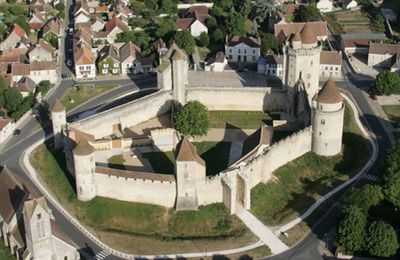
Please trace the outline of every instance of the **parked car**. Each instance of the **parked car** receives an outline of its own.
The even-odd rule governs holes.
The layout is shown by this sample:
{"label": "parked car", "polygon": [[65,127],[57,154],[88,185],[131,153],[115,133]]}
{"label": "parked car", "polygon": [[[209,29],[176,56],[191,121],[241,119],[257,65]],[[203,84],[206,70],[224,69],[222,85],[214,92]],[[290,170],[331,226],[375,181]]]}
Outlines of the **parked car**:
{"label": "parked car", "polygon": [[70,66],[68,67],[72,66],[72,62],[69,58],[67,61],[67,66]]}

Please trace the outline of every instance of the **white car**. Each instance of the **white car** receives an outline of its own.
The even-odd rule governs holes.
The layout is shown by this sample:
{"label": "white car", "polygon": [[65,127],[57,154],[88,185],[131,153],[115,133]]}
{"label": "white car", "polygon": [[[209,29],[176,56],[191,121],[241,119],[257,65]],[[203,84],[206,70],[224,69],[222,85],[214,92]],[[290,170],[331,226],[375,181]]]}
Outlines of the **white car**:
{"label": "white car", "polygon": [[69,28],[69,34],[72,35],[73,35],[74,29],[73,28]]}

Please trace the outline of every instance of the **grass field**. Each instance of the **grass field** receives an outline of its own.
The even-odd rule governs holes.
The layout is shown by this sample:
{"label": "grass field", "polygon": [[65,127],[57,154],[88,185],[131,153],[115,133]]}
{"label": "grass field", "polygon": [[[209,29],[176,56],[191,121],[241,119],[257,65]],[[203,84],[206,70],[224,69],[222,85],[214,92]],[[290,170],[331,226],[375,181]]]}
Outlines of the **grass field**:
{"label": "grass field", "polygon": [[173,152],[151,152],[149,153],[144,153],[142,156],[147,159],[150,163],[153,169],[156,173],[169,174],[174,174],[174,156]]}
{"label": "grass field", "polygon": [[[229,159],[230,147],[230,142],[194,142],[193,144],[196,148],[197,152],[200,156],[206,163],[206,172],[207,176],[215,175],[227,168]],[[155,172],[159,173],[170,174],[174,174],[174,156],[172,152],[154,152],[143,154],[144,158],[147,158],[152,166]]]}
{"label": "grass field", "polygon": [[16,258],[10,254],[10,249],[4,245],[3,240],[3,238],[0,238],[0,259],[3,260],[13,260]]}
{"label": "grass field", "polygon": [[37,169],[40,180],[51,192],[59,202],[82,223],[98,235],[100,239],[117,249],[130,253],[147,254],[182,252],[192,251],[194,243],[207,248],[220,248],[242,246],[257,240],[235,216],[231,216],[223,204],[214,204],[199,208],[199,212],[176,212],[172,209],[168,209],[160,206],[125,202],[106,198],[98,197],[88,202],[79,201],[76,197],[74,180],[67,172],[63,153],[59,151],[49,150],[46,145],[40,145],[32,154],[30,159],[33,166]]}
{"label": "grass field", "polygon": [[197,152],[206,163],[206,172],[207,176],[211,176],[217,174],[222,171],[226,169],[228,165],[231,143],[227,142],[201,142],[195,143],[197,142],[193,143],[197,150]]}
{"label": "grass field", "polygon": [[124,170],[126,169],[124,165],[125,161],[122,154],[118,155],[115,155],[111,157],[108,159],[109,167],[111,168]]}
{"label": "grass field", "polygon": [[272,118],[269,114],[261,112],[253,111],[210,111],[210,128],[233,128],[252,129],[256,129],[266,124],[272,120]]}
{"label": "grass field", "polygon": [[400,105],[389,105],[385,106],[382,106],[382,107],[384,111],[391,121],[394,127],[400,127]]}
{"label": "grass field", "polygon": [[322,196],[357,173],[368,160],[370,153],[369,146],[362,136],[360,131],[355,123],[350,107],[346,106],[344,125],[343,146],[343,150],[341,154],[333,157],[322,157],[310,152],[280,168],[274,172],[274,178],[266,184],[261,183],[252,189],[251,194],[252,201],[251,210],[261,221],[268,225],[277,225],[286,223],[296,218],[315,202]]}
{"label": "grass field", "polygon": [[116,87],[118,86],[116,85],[112,85],[110,86],[96,86],[95,88],[91,87],[80,87],[79,90],[75,89],[76,88],[71,88],[66,91],[61,100],[65,107],[66,107],[66,111],[72,110],[72,109],[85,102],[99,95]]}

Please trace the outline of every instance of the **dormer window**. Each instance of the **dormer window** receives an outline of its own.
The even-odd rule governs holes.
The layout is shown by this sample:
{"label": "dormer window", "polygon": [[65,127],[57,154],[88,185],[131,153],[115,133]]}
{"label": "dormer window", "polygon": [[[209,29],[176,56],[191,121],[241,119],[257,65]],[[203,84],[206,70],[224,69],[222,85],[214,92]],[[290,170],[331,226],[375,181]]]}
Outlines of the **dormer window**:
{"label": "dormer window", "polygon": [[41,218],[41,213],[37,214],[37,219],[40,220]]}

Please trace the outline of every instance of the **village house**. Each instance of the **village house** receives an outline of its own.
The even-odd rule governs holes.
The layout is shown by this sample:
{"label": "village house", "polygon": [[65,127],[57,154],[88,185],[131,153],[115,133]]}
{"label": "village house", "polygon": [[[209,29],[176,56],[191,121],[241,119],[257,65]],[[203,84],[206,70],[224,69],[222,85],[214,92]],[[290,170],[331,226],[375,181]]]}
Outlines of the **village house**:
{"label": "village house", "polygon": [[28,19],[29,29],[30,27],[31,32],[39,31],[44,25],[46,22],[46,20],[41,13],[37,11],[33,11]]}
{"label": "village house", "polygon": [[[283,44],[293,33],[300,32],[302,31],[306,23],[286,23],[284,24],[275,24],[274,26],[275,36],[278,40],[279,44]],[[325,22],[309,22],[308,25],[311,29],[309,30],[313,31],[319,41],[325,41],[327,38],[327,23]]]}
{"label": "village house", "polygon": [[22,96],[25,97],[35,92],[35,88],[36,84],[35,83],[29,76],[24,76],[16,85],[16,86],[19,90]]}
{"label": "village house", "polygon": [[23,77],[31,75],[30,74],[30,66],[29,64],[19,63],[15,63],[11,65],[12,84],[15,82],[19,82]]}
{"label": "village house", "polygon": [[369,45],[370,41],[379,41],[385,39],[386,39],[386,35],[382,33],[350,33],[348,34],[341,34],[340,37],[340,47],[343,52],[347,55],[351,55],[355,53],[366,54],[368,53]]}
{"label": "village house", "polygon": [[135,74],[147,72],[151,71],[152,65],[152,61],[148,59],[141,57],[141,49],[130,41],[126,43],[117,43],[108,45],[103,47],[99,52],[99,56],[97,64],[99,74],[105,75],[109,74],[113,75],[124,74],[122,75],[131,74]]}
{"label": "village house", "polygon": [[392,66],[396,64],[398,59],[400,58],[400,45],[398,44],[392,44],[378,43],[370,42],[369,46],[368,59],[368,66],[372,67],[385,68],[392,68]]}
{"label": "village house", "polygon": [[252,37],[243,37],[235,36],[226,44],[225,51],[228,61],[231,62],[255,63],[256,63],[260,56],[260,47],[261,45],[260,40]]}
{"label": "village house", "polygon": [[205,65],[205,71],[218,72],[223,72],[225,69],[228,63],[224,53],[222,52],[218,52],[215,56],[207,61]]}
{"label": "village house", "polygon": [[129,28],[125,22],[121,19],[115,16],[105,24],[105,32],[99,32],[104,34],[98,34],[100,33],[95,34],[95,39],[97,34],[101,36],[99,37],[102,37],[97,39],[105,40],[109,43],[114,43],[117,37],[117,34],[121,33],[125,31],[129,30]]}
{"label": "village house", "polygon": [[75,67],[75,72],[76,76],[78,79],[89,78],[95,78],[96,76],[96,70],[95,57],[90,48],[86,46],[82,46],[82,47],[75,51],[74,55]]}
{"label": "village house", "polygon": [[57,63],[55,62],[43,61],[39,62],[31,62],[30,65],[30,74],[29,74],[31,78],[35,83],[40,83],[38,82],[43,81],[47,80],[51,82],[49,83],[55,84],[57,81]]}
{"label": "village house", "polygon": [[100,17],[97,15],[92,15],[91,26],[93,32],[98,32],[103,30],[105,26],[106,22]]}
{"label": "village house", "polygon": [[0,143],[3,143],[8,137],[12,135],[14,130],[15,130],[15,125],[13,119],[7,118],[9,119],[6,119],[2,117],[0,117]]}
{"label": "village house", "polygon": [[12,29],[11,30],[11,31],[7,36],[0,44],[0,50],[3,51],[8,49],[21,48],[26,48],[30,45],[27,39],[27,35],[23,28],[21,28],[18,24],[14,24]]}
{"label": "village house", "polygon": [[42,29],[42,36],[45,40],[51,34],[53,34],[54,37],[60,37],[60,27],[61,29],[60,20],[58,19],[51,19],[46,22]]}
{"label": "village house", "polygon": [[208,33],[208,29],[206,25],[206,20],[210,17],[209,12],[209,8],[206,6],[198,5],[200,6],[192,6],[186,10],[183,16],[183,18],[181,18],[176,21],[176,28],[178,31],[181,30],[189,30],[191,34],[191,35],[195,37],[200,36],[201,33]]}
{"label": "village house", "polygon": [[65,234],[57,224],[47,203],[44,197],[39,197],[30,186],[25,183],[8,169],[4,167],[0,173],[0,199],[2,207],[0,207],[0,236],[3,240],[5,246],[9,248],[12,255],[19,259],[64,260],[76,260],[80,259],[79,254],[73,243]]}
{"label": "village house", "polygon": [[90,14],[89,8],[86,2],[79,1],[77,2],[76,3],[74,9],[74,23],[77,24],[81,23],[90,22],[91,19]]}
{"label": "village house", "polygon": [[330,12],[334,10],[333,0],[319,0],[317,3],[317,7],[320,11],[320,12],[324,13],[325,12]]}
{"label": "village house", "polygon": [[52,46],[48,43],[43,40],[44,39],[39,39],[38,43],[36,45],[31,47],[28,53],[29,60],[30,62],[39,61],[39,62],[44,61],[53,61],[54,59],[54,52]]}
{"label": "village house", "polygon": [[[323,78],[341,78],[342,76],[341,70],[342,62],[342,56],[341,52],[331,51],[321,51],[320,57],[319,76]],[[284,69],[283,59],[283,55],[269,55],[260,59],[258,63],[258,72],[269,76],[273,76],[282,77]]]}

